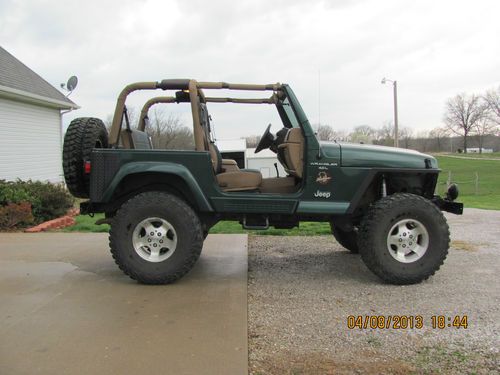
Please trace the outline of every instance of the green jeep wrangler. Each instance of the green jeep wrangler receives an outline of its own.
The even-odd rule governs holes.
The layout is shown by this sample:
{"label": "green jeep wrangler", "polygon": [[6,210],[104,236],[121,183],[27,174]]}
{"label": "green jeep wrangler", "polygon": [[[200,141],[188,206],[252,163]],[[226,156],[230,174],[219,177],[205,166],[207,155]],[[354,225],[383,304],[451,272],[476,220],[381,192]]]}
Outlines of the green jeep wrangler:
{"label": "green jeep wrangler", "polygon": [[[236,220],[246,229],[294,228],[302,221],[328,222],[337,241],[353,253],[359,252],[367,267],[386,282],[397,284],[414,284],[426,279],[437,271],[447,255],[449,244],[449,229],[441,210],[461,215],[464,205],[454,202],[458,195],[457,186],[451,186],[444,198],[434,195],[439,171],[436,158],[418,152],[394,148],[319,141],[293,91],[287,84],[252,85],[217,82],[201,82],[185,79],[169,79],[158,82],[139,82],[125,87],[119,95],[109,135],[102,121],[95,118],[78,118],[71,122],[64,139],[63,166],[67,187],[74,196],[89,199],[80,204],[82,214],[104,213],[106,217],[98,222],[111,224],[109,235],[111,252],[118,266],[133,279],[145,284],[167,284],[175,281],[190,271],[199,257],[206,237],[211,227],[221,220]],[[223,159],[213,139],[208,103],[242,103],[275,105],[283,126],[274,136],[267,125],[255,152],[268,148],[274,152],[287,173],[283,177],[263,178],[259,171],[240,169],[234,160]],[[147,132],[149,107],[156,103],[189,103],[192,115],[195,150],[153,150]],[[170,96],[154,97],[144,105],[137,126],[131,125],[125,104],[127,96],[135,90],[159,90],[172,91]],[[238,98],[204,95],[219,89],[233,90],[270,91],[264,98]]]}

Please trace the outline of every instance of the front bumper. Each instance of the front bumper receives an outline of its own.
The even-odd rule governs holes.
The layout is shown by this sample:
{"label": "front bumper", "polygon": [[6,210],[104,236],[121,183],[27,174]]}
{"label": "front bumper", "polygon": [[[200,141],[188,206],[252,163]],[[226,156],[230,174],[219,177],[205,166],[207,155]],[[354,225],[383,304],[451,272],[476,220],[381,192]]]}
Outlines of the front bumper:
{"label": "front bumper", "polygon": [[433,203],[436,204],[441,211],[446,211],[455,214],[459,215],[463,214],[463,203],[460,203],[445,199],[444,199],[439,196],[435,196],[432,200]]}

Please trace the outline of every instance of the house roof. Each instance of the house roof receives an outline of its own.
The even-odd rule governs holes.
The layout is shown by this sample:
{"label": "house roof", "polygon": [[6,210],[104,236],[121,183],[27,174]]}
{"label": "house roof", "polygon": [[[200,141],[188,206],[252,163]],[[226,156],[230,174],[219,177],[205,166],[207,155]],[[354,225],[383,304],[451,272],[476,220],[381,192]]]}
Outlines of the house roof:
{"label": "house roof", "polygon": [[36,73],[0,46],[0,93],[13,97],[28,99],[42,104],[46,104],[56,108],[79,108],[75,103],[63,95],[62,93]]}

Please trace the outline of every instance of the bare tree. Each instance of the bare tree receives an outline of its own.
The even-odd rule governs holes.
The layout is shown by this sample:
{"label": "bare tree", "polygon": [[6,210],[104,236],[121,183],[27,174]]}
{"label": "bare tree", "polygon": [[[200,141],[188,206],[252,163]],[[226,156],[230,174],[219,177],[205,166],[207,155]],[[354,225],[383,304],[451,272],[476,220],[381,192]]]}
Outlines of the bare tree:
{"label": "bare tree", "polygon": [[327,125],[319,125],[316,132],[318,140],[328,141],[332,141],[336,139],[336,135],[335,132],[331,126]]}
{"label": "bare tree", "polygon": [[437,148],[437,152],[441,152],[441,149],[443,145],[443,139],[449,136],[449,132],[447,128],[443,128],[439,127],[430,131],[429,136],[431,138],[435,139]]}
{"label": "bare tree", "polygon": [[495,122],[496,124],[500,125],[500,85],[496,90],[494,89],[487,91],[484,97],[484,99],[489,107],[490,115],[491,120]]}
{"label": "bare tree", "polygon": [[413,131],[412,129],[407,127],[402,127],[404,128],[399,128],[398,132],[399,134],[399,138],[401,146],[405,148],[409,148],[410,142],[410,141],[413,137]]}
{"label": "bare tree", "polygon": [[259,135],[251,135],[243,138],[246,140],[246,144],[247,148],[256,148],[256,147],[260,140],[261,136]]}
{"label": "bare tree", "polygon": [[168,113],[161,109],[155,108],[153,112],[149,117],[149,124],[145,130],[152,139],[153,147],[157,149],[194,149],[194,143],[192,131],[187,127],[183,123],[179,117]]}
{"label": "bare tree", "polygon": [[477,136],[479,149],[479,153],[483,153],[482,152],[485,136],[496,133],[498,129],[498,124],[492,120],[490,116],[486,116],[475,123],[474,127],[474,134]]}
{"label": "bare tree", "polygon": [[375,138],[376,140],[377,131],[373,128],[368,125],[361,125],[354,128],[353,132],[351,132],[349,136],[352,142],[359,143],[372,143]]}
{"label": "bare tree", "polygon": [[463,137],[463,151],[467,153],[467,138],[469,134],[474,131],[475,125],[487,115],[488,106],[482,101],[480,97],[474,94],[469,96],[463,92],[448,100],[446,104],[446,111],[444,117],[444,121],[448,129],[454,133]]}
{"label": "bare tree", "polygon": [[349,141],[349,136],[347,132],[343,130],[337,130],[333,129],[330,125],[317,125],[317,124],[312,127],[316,129],[316,134],[318,139],[324,141]]}

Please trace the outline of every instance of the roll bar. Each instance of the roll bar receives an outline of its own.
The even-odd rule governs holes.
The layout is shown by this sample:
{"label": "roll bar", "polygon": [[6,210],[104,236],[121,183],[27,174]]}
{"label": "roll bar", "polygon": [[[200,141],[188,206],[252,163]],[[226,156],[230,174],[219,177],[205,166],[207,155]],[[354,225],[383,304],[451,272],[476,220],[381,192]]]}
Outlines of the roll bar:
{"label": "roll bar", "polygon": [[[184,79],[165,79],[159,82],[139,82],[128,85],[122,90],[118,97],[113,117],[112,125],[109,138],[111,147],[118,145],[122,120],[124,115],[126,98],[131,93],[138,90],[186,90],[189,92],[193,121],[195,145],[197,151],[204,151],[203,131],[201,127],[198,106],[201,97],[202,101],[223,103],[227,102],[238,103],[263,104],[276,104],[280,95],[281,83],[259,85],[257,84],[235,84],[223,82],[198,82],[194,80]],[[223,98],[205,97],[201,89],[221,89],[236,90],[259,91],[274,91],[273,95],[269,98],[257,99]],[[144,130],[145,125],[144,119],[150,107],[156,103],[165,102],[165,103],[176,102],[176,99],[172,97],[158,97],[150,100],[145,104],[141,111],[139,126],[139,130]]]}

